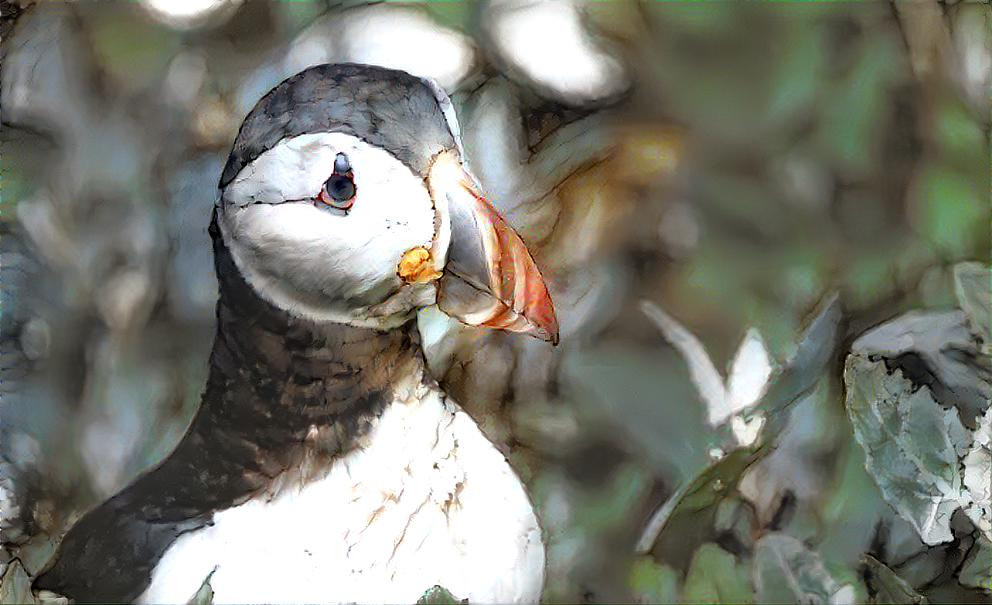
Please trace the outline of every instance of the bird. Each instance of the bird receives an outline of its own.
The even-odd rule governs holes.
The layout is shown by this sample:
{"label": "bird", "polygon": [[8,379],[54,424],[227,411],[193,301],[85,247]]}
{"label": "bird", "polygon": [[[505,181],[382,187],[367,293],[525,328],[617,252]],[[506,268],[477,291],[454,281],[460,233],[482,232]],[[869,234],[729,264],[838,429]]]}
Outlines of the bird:
{"label": "bird", "polygon": [[342,63],[312,66],[276,85],[246,115],[222,172],[209,226],[218,288],[215,336],[202,401],[183,438],[164,460],[74,523],[34,585],[81,602],[186,603],[208,581],[214,603],[413,603],[435,585],[468,602],[528,603],[540,600],[545,575],[545,554],[539,521],[522,481],[469,415],[443,391],[427,367],[417,327],[418,311],[432,305],[463,324],[525,334],[557,345],[558,323],[547,285],[525,243],[483,194],[462,148],[458,122],[450,98],[434,81],[385,67]]}

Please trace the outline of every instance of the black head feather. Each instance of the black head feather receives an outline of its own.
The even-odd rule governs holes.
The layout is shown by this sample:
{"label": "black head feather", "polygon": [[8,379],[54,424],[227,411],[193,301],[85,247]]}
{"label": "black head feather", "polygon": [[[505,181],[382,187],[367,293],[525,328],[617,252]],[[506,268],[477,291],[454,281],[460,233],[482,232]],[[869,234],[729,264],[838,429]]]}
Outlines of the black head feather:
{"label": "black head feather", "polygon": [[245,119],[236,139],[219,183],[221,189],[231,182],[242,168],[283,139],[304,134],[324,132],[339,132],[355,136],[370,144],[387,150],[420,175],[426,176],[432,158],[439,152],[457,147],[434,91],[428,82],[402,71],[357,64],[325,64],[306,69],[279,84],[259,101]]}

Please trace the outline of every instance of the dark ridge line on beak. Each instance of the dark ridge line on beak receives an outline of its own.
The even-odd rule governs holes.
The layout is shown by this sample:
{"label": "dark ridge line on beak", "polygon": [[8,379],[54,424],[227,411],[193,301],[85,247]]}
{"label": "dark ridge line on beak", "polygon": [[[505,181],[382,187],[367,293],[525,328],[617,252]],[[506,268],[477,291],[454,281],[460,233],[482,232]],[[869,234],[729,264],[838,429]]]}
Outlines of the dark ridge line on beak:
{"label": "dark ridge line on beak", "polygon": [[[552,346],[558,346],[560,339],[559,333],[555,332],[553,335],[547,330],[538,325],[525,315],[517,311],[511,305],[506,305],[504,301],[494,295],[489,291],[481,288],[464,277],[458,272],[452,269],[446,268],[441,271],[445,273],[449,272],[460,279],[464,283],[481,293],[494,299],[505,305],[518,315],[524,318],[528,324],[535,328],[534,332],[525,332],[524,334],[552,344]],[[489,328],[484,324],[470,324],[463,321],[456,317],[448,316],[465,326],[474,327]],[[437,280],[439,290],[442,287],[441,280]]]}

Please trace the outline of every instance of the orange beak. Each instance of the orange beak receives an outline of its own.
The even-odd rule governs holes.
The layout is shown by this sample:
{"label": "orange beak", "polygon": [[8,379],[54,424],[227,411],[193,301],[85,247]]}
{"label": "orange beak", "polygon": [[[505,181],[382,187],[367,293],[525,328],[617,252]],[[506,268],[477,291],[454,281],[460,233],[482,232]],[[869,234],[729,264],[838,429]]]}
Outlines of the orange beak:
{"label": "orange beak", "polygon": [[499,213],[479,192],[472,178],[464,169],[454,152],[448,151],[441,154],[434,160],[427,181],[438,215],[438,233],[430,253],[438,266],[443,265],[443,274],[438,283],[438,306],[446,314],[467,324],[529,334],[553,344],[558,344],[559,331],[554,306],[543,278],[525,244]]}

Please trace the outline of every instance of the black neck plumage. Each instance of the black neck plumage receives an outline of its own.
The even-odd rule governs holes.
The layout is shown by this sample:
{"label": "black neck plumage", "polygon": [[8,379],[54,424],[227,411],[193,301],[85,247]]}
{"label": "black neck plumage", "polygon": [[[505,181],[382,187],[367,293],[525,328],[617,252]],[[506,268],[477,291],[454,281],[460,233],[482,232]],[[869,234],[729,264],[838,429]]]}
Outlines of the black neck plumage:
{"label": "black neck plumage", "polygon": [[270,476],[292,465],[299,445],[308,440],[329,454],[347,450],[393,398],[392,386],[399,381],[422,376],[424,366],[415,323],[391,331],[301,320],[261,299],[239,273],[214,221],[211,226],[220,294],[217,310],[217,333],[211,359],[210,376],[202,407],[190,433],[224,436],[225,458],[239,461],[248,471]]}
{"label": "black neck plumage", "polygon": [[209,523],[212,514],[262,494],[296,470],[307,450],[320,452],[327,461],[354,446],[393,398],[393,386],[399,381],[422,380],[424,365],[415,323],[387,332],[338,324],[320,324],[294,317],[260,298],[238,271],[214,220],[211,225],[219,290],[216,337],[210,360],[210,373],[202,404],[184,438],[168,458],[113,498],[84,516],[65,537],[56,564],[38,579],[37,585],[81,601],[132,601],[146,588],[155,565],[166,549],[181,534]]}

